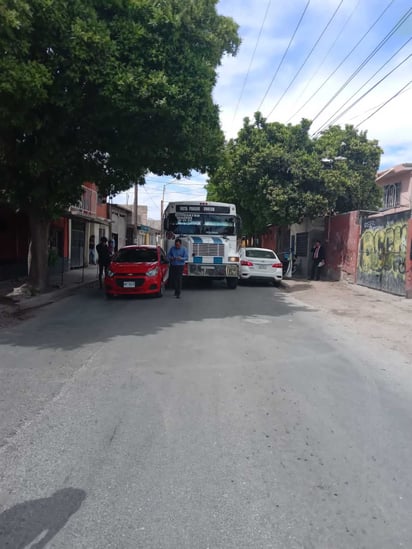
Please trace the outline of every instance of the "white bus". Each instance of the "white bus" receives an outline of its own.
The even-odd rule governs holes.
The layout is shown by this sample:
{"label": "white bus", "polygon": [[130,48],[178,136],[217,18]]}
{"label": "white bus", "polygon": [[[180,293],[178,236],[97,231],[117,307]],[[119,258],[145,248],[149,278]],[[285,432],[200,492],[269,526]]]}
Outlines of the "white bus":
{"label": "white bus", "polygon": [[234,290],[237,286],[239,277],[239,264],[238,243],[240,224],[235,205],[217,202],[173,202],[169,203],[164,213],[163,221],[164,237],[164,247],[168,253],[177,237],[181,238],[182,244],[187,249],[189,258],[184,270],[184,277],[204,277],[216,279],[226,279],[227,287]]}

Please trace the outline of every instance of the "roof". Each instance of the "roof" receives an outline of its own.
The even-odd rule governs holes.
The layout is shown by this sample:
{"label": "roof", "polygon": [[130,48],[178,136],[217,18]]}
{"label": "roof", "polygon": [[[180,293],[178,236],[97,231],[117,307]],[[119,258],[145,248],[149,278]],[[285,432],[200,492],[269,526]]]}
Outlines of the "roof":
{"label": "roof", "polygon": [[412,163],[403,163],[395,166],[386,170],[384,170],[380,172],[378,172],[377,176],[376,181],[383,178],[388,175],[393,175],[403,173],[412,170]]}

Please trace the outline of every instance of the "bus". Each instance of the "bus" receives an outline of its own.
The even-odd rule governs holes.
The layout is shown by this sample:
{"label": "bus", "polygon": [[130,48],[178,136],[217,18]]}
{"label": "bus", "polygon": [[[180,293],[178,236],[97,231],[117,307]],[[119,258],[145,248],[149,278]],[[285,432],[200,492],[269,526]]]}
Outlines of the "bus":
{"label": "bus", "polygon": [[163,228],[164,234],[163,245],[167,253],[174,244],[175,239],[179,237],[187,250],[189,259],[185,266],[183,275],[187,277],[196,278],[226,279],[227,288],[236,289],[239,278],[239,243],[240,219],[236,214],[236,205],[218,202],[197,202],[193,201],[183,202],[170,202],[166,207],[163,218]]}

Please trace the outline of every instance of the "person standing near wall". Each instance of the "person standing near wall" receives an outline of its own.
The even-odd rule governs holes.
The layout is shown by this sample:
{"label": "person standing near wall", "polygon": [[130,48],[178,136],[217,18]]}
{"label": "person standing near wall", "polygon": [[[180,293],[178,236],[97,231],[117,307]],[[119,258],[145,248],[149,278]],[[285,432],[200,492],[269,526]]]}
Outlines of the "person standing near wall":
{"label": "person standing near wall", "polygon": [[102,288],[103,286],[102,282],[103,276],[103,271],[105,276],[111,260],[111,255],[107,243],[107,239],[104,235],[100,241],[100,242],[96,247],[98,254],[99,276],[99,287]]}
{"label": "person standing near wall", "polygon": [[320,280],[320,269],[324,266],[325,262],[325,253],[324,248],[319,240],[317,240],[314,246],[311,251],[312,255],[312,260],[311,275],[310,280]]}

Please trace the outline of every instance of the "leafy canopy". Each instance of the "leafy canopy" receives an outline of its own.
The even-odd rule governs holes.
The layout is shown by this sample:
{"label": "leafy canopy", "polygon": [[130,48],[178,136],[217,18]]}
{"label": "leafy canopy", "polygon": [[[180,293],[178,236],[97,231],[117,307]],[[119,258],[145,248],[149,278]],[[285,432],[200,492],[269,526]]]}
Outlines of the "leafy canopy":
{"label": "leafy canopy", "polygon": [[236,26],[232,19],[217,15],[216,0],[2,0],[0,11],[0,197],[43,218],[51,218],[79,198],[84,180],[96,181],[104,195],[126,188],[148,170],[158,173],[187,173],[192,169],[206,171],[217,164],[223,141],[217,106],[212,101],[212,92],[216,79],[216,69],[224,54],[235,54],[239,43]]}
{"label": "leafy canopy", "polygon": [[247,117],[237,137],[226,144],[223,158],[219,166],[211,175],[208,185],[208,199],[236,202],[248,233],[255,234],[264,230],[268,224],[285,225],[300,221],[305,216],[312,218],[336,211],[348,211],[352,209],[373,209],[380,205],[380,192],[375,183],[375,177],[379,164],[381,151],[376,142],[367,140],[366,133],[358,133],[350,125],[343,129],[336,126],[326,130],[318,139],[311,139],[309,135],[310,121],[303,119],[299,125],[285,125],[277,122],[269,123],[257,112],[252,123]]}

